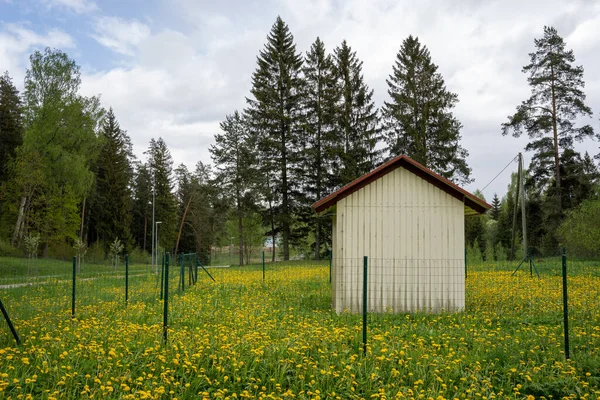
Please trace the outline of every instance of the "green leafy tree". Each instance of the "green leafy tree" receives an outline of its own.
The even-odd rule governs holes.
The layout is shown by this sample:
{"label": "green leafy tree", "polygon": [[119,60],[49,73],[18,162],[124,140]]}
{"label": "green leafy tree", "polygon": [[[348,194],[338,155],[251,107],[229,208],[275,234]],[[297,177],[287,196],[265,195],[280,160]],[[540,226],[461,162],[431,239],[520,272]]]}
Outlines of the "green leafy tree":
{"label": "green leafy tree", "polygon": [[378,112],[373,101],[373,91],[366,85],[362,72],[362,63],[355,54],[345,40],[334,51],[335,68],[338,81],[338,89],[341,95],[336,112],[338,143],[335,160],[334,173],[339,177],[336,186],[342,186],[372,170],[381,162],[381,151],[375,147],[381,138],[381,134],[378,124]]}
{"label": "green leafy tree", "polygon": [[302,194],[297,185],[303,177],[293,176],[300,159],[299,146],[302,110],[302,93],[303,81],[301,73],[302,63],[302,55],[296,52],[296,45],[287,25],[278,17],[268,36],[265,48],[261,50],[257,59],[257,67],[252,77],[252,98],[247,99],[249,107],[247,111],[254,131],[261,139],[259,145],[260,157],[270,161],[263,164],[266,181],[265,186],[272,188],[279,203],[273,210],[276,222],[281,226],[284,259],[289,260],[289,249],[292,223],[295,217],[295,209]]}
{"label": "green leafy tree", "polygon": [[[333,167],[332,162],[338,143],[336,124],[336,107],[340,98],[335,70],[335,66],[332,56],[327,54],[323,42],[317,38],[306,55],[303,71],[305,79],[304,103],[305,111],[305,122],[304,127],[307,144],[304,159],[304,165],[306,176],[306,187],[309,203],[313,203],[332,191],[336,184],[336,178],[333,174]],[[330,219],[317,216],[310,212],[308,222],[310,226],[314,226],[315,252],[316,259],[320,258],[322,245],[329,231]]]}
{"label": "green leafy tree", "polygon": [[98,97],[85,97],[78,94],[81,82],[79,66],[62,51],[47,49],[43,52],[36,51],[30,56],[31,65],[26,74],[24,97],[24,115],[25,131],[22,145],[17,152],[15,182],[20,195],[17,220],[13,237],[13,244],[20,243],[24,233],[29,230],[41,232],[46,254],[49,242],[61,242],[68,238],[74,241],[80,224],[79,205],[88,193],[93,181],[92,165],[98,150],[97,130],[103,113]]}
{"label": "green leafy tree", "polygon": [[581,257],[597,259],[599,254],[598,249],[598,243],[600,243],[600,229],[597,228],[600,226],[600,200],[596,199],[584,200],[577,208],[568,211],[565,219],[560,226],[558,230],[559,241],[561,245],[567,247],[569,253]]}
{"label": "green leafy tree", "polygon": [[22,137],[23,133],[22,106],[18,90],[16,89],[7,71],[0,78],[0,186],[9,180],[9,163],[15,156],[17,147],[21,146],[23,139]]}
{"label": "green leafy tree", "polygon": [[432,62],[430,53],[426,46],[422,46],[418,39],[412,35],[403,41],[401,48],[397,55],[393,71],[387,82],[390,100],[384,103],[383,111],[385,136],[389,158],[404,154],[445,177],[463,183],[468,183],[471,170],[468,166],[466,160],[468,153],[460,144],[461,137],[460,132],[462,125],[452,112],[458,101],[458,95],[449,91],[446,87],[443,77],[438,71],[438,66]]}
{"label": "green leafy tree", "polygon": [[[480,257],[485,257],[486,252],[487,234],[487,214],[465,217],[465,245],[475,250]],[[473,194],[485,201],[485,199],[481,191],[477,190]]]}
{"label": "green leafy tree", "polygon": [[232,115],[228,115],[220,125],[223,134],[215,134],[215,144],[210,147],[210,151],[213,162],[217,170],[216,178],[220,183],[222,188],[233,201],[233,206],[237,222],[237,233],[239,245],[239,266],[244,264],[244,221],[250,209],[254,208],[257,201],[255,188],[258,163],[255,156],[255,141],[244,117],[235,111]]}
{"label": "green leafy tree", "polygon": [[155,222],[160,221],[161,223],[157,246],[161,246],[166,249],[170,249],[175,247],[177,227],[177,204],[175,195],[173,191],[173,161],[169,150],[165,142],[161,137],[157,139],[151,139],[149,147],[146,153],[148,156],[148,163],[151,174],[151,187],[154,192],[155,210]]}
{"label": "green leafy tree", "polygon": [[565,42],[554,27],[545,26],[543,38],[534,40],[536,51],[530,54],[530,63],[523,68],[523,72],[529,74],[528,81],[531,88],[531,96],[519,105],[515,114],[508,117],[508,122],[502,124],[502,135],[511,133],[515,137],[520,137],[524,132],[528,134],[531,140],[527,147],[539,154],[548,149],[546,135],[550,135],[552,146],[555,192],[558,216],[562,213],[562,203],[560,169],[560,150],[571,149],[575,140],[579,141],[594,136],[593,129],[590,125],[576,126],[577,117],[592,116],[592,111],[585,103],[583,72],[583,66],[574,66],[575,58],[573,50],[566,50]]}
{"label": "green leafy tree", "polygon": [[91,224],[95,233],[95,238],[104,242],[105,250],[109,250],[110,243],[116,239],[120,240],[128,252],[132,244],[131,225],[132,217],[132,195],[131,191],[132,171],[131,161],[133,157],[131,141],[126,132],[122,130],[111,107],[107,114],[100,130],[101,146],[96,165],[96,180],[94,197],[90,200],[91,217]]}

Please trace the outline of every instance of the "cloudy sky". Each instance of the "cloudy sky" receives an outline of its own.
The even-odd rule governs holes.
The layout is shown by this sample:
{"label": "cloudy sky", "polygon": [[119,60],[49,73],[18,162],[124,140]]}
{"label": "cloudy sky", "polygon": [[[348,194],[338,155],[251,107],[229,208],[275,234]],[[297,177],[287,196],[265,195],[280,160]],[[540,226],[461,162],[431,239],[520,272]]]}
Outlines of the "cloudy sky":
{"label": "cloudy sky", "polygon": [[[376,102],[381,106],[387,95],[385,82],[402,41],[410,34],[416,35],[429,49],[450,90],[458,93],[460,102],[455,112],[463,125],[463,145],[470,153],[468,160],[475,180],[467,189],[483,188],[523,147],[528,140],[501,136],[500,125],[530,93],[521,67],[529,62],[528,53],[533,50],[533,39],[542,35],[544,24],[556,27],[585,69],[586,93],[595,116],[586,122],[600,130],[600,0],[505,0],[423,1],[379,0],[375,1],[339,0],[231,0],[0,0],[0,71],[8,70],[20,89],[32,50],[50,46],[67,52],[82,68],[82,91],[86,94],[101,94],[104,107],[112,106],[122,126],[131,136],[136,153],[141,159],[151,137],[163,136],[177,164],[182,162],[191,167],[198,161],[210,162],[208,148],[225,115],[244,107],[256,58],[277,15],[282,17],[295,37],[298,51],[305,52],[318,35],[330,51],[346,39],[364,63],[364,74],[367,84],[374,89]],[[483,192],[489,201],[496,191],[503,195],[510,176],[505,172]],[[579,149],[598,154],[598,143],[588,142],[579,145]]]}

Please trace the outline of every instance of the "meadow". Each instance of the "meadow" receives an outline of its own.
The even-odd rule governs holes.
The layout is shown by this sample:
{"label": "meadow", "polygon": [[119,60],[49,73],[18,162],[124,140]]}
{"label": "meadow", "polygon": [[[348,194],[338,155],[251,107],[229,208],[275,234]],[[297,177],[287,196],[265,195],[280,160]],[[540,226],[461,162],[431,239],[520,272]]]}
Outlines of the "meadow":
{"label": "meadow", "polygon": [[[477,399],[600,398],[600,278],[597,264],[582,262],[571,263],[569,283],[571,339],[571,360],[565,360],[563,345],[560,264],[555,260],[538,263],[542,278],[530,277],[528,269],[510,277],[515,264],[469,265],[465,312],[457,313],[370,314],[368,354],[362,355],[360,315],[332,313],[328,264],[302,262],[268,265],[263,283],[260,266],[209,269],[216,283],[200,270],[197,284],[180,293],[177,284],[178,267],[172,268],[168,343],[162,342],[162,311],[157,278],[146,265],[132,265],[129,303],[125,305],[123,270],[89,266],[87,279],[78,281],[76,316],[71,318],[70,264],[63,262],[45,277],[23,279],[34,285],[0,289],[0,294],[24,343],[17,347],[3,320],[0,332],[0,398],[13,399],[104,398],[109,399],[226,398],[368,399],[372,398]],[[16,269],[5,280],[0,273],[0,282],[20,282]]]}

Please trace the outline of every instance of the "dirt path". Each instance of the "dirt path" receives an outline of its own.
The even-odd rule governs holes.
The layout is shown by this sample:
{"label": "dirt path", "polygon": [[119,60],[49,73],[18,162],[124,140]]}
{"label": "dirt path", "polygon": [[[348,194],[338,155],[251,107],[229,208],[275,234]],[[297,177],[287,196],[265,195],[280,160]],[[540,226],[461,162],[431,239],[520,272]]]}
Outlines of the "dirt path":
{"label": "dirt path", "polygon": [[[46,280],[31,282],[27,282],[11,284],[0,285],[0,290],[5,289],[10,289],[23,287],[30,286],[44,285],[45,284],[59,282],[57,283],[71,282],[71,279],[66,279],[55,281]],[[124,278],[126,275],[114,275],[116,276],[108,275],[110,276],[98,277],[80,278],[76,281],[86,281],[95,280],[101,278]],[[137,277],[146,275],[148,274],[133,274],[128,277]]]}

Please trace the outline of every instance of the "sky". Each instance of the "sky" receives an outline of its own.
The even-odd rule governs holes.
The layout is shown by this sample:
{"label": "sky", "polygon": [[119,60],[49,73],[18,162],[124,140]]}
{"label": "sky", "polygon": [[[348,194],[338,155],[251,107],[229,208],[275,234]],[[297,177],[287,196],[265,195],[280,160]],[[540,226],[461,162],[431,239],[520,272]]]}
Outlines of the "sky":
{"label": "sky", "polygon": [[[163,137],[169,147],[176,165],[184,163],[192,170],[197,162],[210,163],[209,148],[222,120],[233,111],[243,109],[251,87],[251,76],[256,67],[256,59],[278,14],[287,23],[300,51],[305,53],[318,35],[331,53],[345,38],[363,62],[363,75],[379,107],[388,98],[386,81],[403,40],[411,33],[427,46],[449,89],[458,94],[459,102],[453,113],[463,124],[461,145],[469,151],[468,161],[474,181],[465,188],[472,191],[490,184],[483,193],[489,202],[495,192],[502,196],[517,165],[513,164],[493,182],[488,184],[526,145],[527,138],[502,137],[500,127],[530,93],[522,67],[529,62],[528,54],[534,50],[534,39],[542,36],[544,25],[553,25],[576,55],[576,65],[584,65],[587,100],[595,115],[582,121],[600,130],[600,0],[459,0],[455,1],[351,0],[230,0],[0,0],[0,72],[7,70],[21,90],[31,52],[49,47],[62,49],[81,66],[83,95],[101,95],[102,105],[113,108],[122,128],[130,134],[136,155],[142,161],[151,138]],[[587,141],[577,145],[578,150],[598,154],[598,143]],[[531,154],[524,154],[525,166],[530,162]]]}

